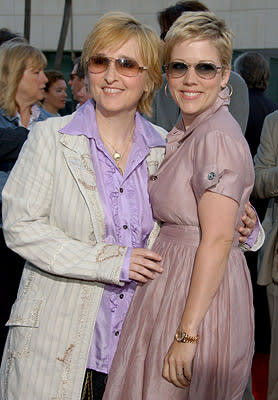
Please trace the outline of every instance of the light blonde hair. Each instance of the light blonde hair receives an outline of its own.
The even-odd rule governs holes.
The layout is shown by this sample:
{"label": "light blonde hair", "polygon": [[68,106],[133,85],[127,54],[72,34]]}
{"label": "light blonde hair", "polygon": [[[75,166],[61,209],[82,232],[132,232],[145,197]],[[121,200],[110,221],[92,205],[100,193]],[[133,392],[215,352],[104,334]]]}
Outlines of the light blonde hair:
{"label": "light blonde hair", "polygon": [[46,58],[40,50],[27,43],[12,40],[4,43],[0,48],[0,106],[5,110],[6,114],[13,117],[18,109],[16,101],[16,95],[19,83],[26,68],[38,69],[44,69],[47,63]]}
{"label": "light blonde hair", "polygon": [[146,72],[148,79],[147,84],[148,89],[143,94],[138,103],[137,109],[140,113],[151,114],[151,106],[155,90],[161,86],[162,82],[162,74],[161,70],[162,62],[162,49],[159,37],[151,27],[141,23],[128,14],[121,12],[111,12],[104,15],[98,22],[85,40],[82,53],[81,60],[87,75],[87,63],[90,57],[96,54],[105,48],[114,48],[118,49],[132,37],[137,39],[144,66],[148,68]]}
{"label": "light blonde hair", "polygon": [[225,21],[217,17],[214,13],[205,11],[199,12],[193,11],[195,12],[185,12],[176,20],[168,32],[165,38],[165,63],[168,64],[171,60],[171,54],[175,45],[186,40],[192,40],[196,41],[201,40],[211,40],[218,50],[222,65],[225,69],[229,69],[231,65],[232,55],[232,32],[226,25]]}

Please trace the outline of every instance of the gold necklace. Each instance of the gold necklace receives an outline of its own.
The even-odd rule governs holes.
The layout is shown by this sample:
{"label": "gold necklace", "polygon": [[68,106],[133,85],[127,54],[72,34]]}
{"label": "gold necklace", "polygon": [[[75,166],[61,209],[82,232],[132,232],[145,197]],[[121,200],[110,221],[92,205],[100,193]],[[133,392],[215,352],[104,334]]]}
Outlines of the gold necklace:
{"label": "gold necklace", "polygon": [[127,150],[129,144],[133,136],[134,128],[134,126],[131,131],[128,139],[123,151],[121,153],[115,149],[115,148],[112,144],[108,139],[101,136],[104,143],[104,145],[106,141],[107,143],[113,151],[114,152],[112,155],[113,159],[115,160],[116,164],[122,175],[123,175],[123,171],[119,165],[121,158],[122,160]]}

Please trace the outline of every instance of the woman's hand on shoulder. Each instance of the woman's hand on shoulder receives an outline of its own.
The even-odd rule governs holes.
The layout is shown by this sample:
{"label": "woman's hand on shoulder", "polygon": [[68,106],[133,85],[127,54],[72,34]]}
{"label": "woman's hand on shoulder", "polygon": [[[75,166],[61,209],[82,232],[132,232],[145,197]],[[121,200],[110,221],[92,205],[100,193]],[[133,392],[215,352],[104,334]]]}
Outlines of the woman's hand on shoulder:
{"label": "woman's hand on shoulder", "polygon": [[184,388],[190,385],[192,377],[192,363],[196,352],[197,346],[195,343],[180,343],[174,340],[167,353],[164,360],[163,372],[162,375],[166,380],[180,388]]}
{"label": "woman's hand on shoulder", "polygon": [[159,263],[161,260],[161,256],[154,252],[150,250],[142,248],[134,248],[131,253],[130,260],[129,274],[129,278],[138,282],[146,283],[148,279],[154,279],[156,275],[155,272],[161,273],[163,270]]}

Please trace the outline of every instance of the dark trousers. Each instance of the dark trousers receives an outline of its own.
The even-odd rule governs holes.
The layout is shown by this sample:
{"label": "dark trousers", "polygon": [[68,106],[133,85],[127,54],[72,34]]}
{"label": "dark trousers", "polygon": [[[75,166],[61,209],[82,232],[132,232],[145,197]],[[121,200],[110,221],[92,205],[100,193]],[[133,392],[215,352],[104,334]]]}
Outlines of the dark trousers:
{"label": "dark trousers", "polygon": [[102,400],[102,399],[105,389],[107,378],[107,374],[96,371],[95,370],[87,369],[86,372],[84,380],[81,398],[81,400]]}

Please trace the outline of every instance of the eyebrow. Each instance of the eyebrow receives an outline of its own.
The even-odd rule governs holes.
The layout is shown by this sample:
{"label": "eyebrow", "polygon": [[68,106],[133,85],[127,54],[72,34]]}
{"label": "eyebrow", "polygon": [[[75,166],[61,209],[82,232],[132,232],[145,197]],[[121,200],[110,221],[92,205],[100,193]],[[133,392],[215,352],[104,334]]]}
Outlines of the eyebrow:
{"label": "eyebrow", "polygon": [[[116,57],[111,57],[117,59],[121,59],[121,58],[133,60],[137,62],[139,62],[134,58],[123,54],[121,55],[120,55]],[[108,58],[112,56],[109,56],[103,53],[98,53],[94,55],[97,56],[101,56],[106,57]]]}

